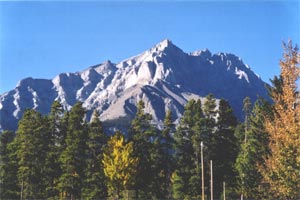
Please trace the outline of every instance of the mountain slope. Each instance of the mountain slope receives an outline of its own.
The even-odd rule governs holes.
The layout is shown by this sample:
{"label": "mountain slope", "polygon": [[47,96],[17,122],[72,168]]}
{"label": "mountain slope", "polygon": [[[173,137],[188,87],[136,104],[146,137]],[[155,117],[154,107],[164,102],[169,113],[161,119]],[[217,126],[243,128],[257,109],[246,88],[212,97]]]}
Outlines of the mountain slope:
{"label": "mountain slope", "polygon": [[265,84],[241,59],[234,55],[225,53],[213,54],[208,50],[198,51],[188,54],[184,52],[168,40],[164,40],[150,49],[136,56],[115,64],[108,61],[102,64],[91,67],[83,71],[74,73],[63,73],[50,80],[35,79],[29,78],[20,81],[15,89],[0,96],[0,129],[15,129],[18,121],[26,108],[33,108],[43,113],[48,113],[52,102],[58,99],[67,110],[77,101],[82,101],[89,112],[94,109],[100,110],[101,120],[116,126],[124,126],[131,120],[135,113],[136,109],[135,105],[138,100],[144,100],[146,106],[145,110],[153,115],[155,122],[160,125],[167,109],[172,109],[175,118],[179,118],[183,111],[184,104],[191,98],[201,98],[212,92],[218,98],[225,98],[229,101],[238,117],[242,119],[242,101],[248,95],[253,101],[259,96],[267,98]]}

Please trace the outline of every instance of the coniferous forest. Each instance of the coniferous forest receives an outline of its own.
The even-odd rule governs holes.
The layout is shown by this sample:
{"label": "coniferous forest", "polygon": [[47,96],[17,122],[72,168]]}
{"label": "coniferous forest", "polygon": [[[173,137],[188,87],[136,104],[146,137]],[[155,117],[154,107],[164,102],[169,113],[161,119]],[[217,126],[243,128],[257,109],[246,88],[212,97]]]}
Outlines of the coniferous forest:
{"label": "coniferous forest", "polygon": [[159,130],[152,122],[152,116],[144,111],[144,101],[137,102],[137,112],[126,134],[118,131],[111,135],[105,133],[99,114],[95,110],[90,122],[85,121],[86,111],[79,101],[67,112],[58,101],[53,102],[50,113],[45,116],[34,110],[26,110],[19,124],[16,132],[4,131],[0,137],[0,199],[211,199],[213,194],[213,199],[300,199],[300,102],[299,98],[300,56],[297,48],[290,42],[284,45],[284,55],[280,62],[281,74],[273,79],[268,89],[272,102],[259,98],[253,105],[248,97],[244,99],[244,122],[239,122],[234,115],[231,107],[225,99],[218,100],[211,94],[207,96],[204,101],[191,100],[186,104],[184,112],[179,124],[175,126],[171,111],[166,112],[163,129]]}

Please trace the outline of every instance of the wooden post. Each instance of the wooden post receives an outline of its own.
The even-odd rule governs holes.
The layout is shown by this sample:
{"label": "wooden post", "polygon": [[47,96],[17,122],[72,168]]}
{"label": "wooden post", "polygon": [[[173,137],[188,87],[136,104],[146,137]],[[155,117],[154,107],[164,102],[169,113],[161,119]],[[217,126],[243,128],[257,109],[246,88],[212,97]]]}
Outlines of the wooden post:
{"label": "wooden post", "polygon": [[205,197],[204,190],[204,169],[203,154],[203,142],[201,142],[201,162],[202,176],[202,200],[204,200],[204,195]]}
{"label": "wooden post", "polygon": [[211,200],[213,200],[213,171],[212,160],[210,160],[210,164],[211,178]]}
{"label": "wooden post", "polygon": [[226,200],[226,192],[225,181],[223,181],[223,200]]}
{"label": "wooden post", "polygon": [[24,185],[24,181],[22,180],[21,186],[20,199],[23,200],[23,191]]}

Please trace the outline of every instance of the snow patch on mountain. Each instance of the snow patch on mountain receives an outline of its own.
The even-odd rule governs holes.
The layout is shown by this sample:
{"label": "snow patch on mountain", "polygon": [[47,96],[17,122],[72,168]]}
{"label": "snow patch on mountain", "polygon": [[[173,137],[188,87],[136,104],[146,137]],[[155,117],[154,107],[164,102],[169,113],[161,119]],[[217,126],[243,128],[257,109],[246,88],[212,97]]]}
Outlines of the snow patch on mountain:
{"label": "snow patch on mountain", "polygon": [[239,69],[236,67],[235,68],[235,74],[238,75],[239,80],[240,79],[244,78],[249,84],[250,82],[248,78],[248,75],[245,73],[246,72]]}

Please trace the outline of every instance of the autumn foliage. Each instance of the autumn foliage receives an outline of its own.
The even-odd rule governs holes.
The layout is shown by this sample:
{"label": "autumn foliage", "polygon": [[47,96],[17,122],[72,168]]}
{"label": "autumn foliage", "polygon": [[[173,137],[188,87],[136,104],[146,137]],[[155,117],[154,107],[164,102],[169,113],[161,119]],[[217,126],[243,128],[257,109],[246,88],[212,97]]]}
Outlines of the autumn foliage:
{"label": "autumn foliage", "polygon": [[136,174],[136,168],[139,160],[135,157],[133,157],[133,142],[126,143],[124,136],[120,133],[116,133],[108,142],[107,147],[104,153],[102,162],[104,166],[104,172],[108,180],[108,186],[109,192],[112,196],[116,195],[119,199],[121,191],[128,190],[133,181]]}
{"label": "autumn foliage", "polygon": [[260,168],[264,177],[264,181],[268,186],[270,190],[276,198],[285,199],[294,199],[299,198],[300,184],[300,118],[299,83],[300,71],[299,64],[300,60],[298,48],[293,46],[291,42],[286,43],[288,44],[284,44],[284,58],[280,61],[281,73],[281,83],[277,89],[275,89],[271,92],[271,96],[274,102],[273,109],[273,116],[266,119],[266,129],[269,134],[269,143],[270,155],[265,158],[265,165]]}

